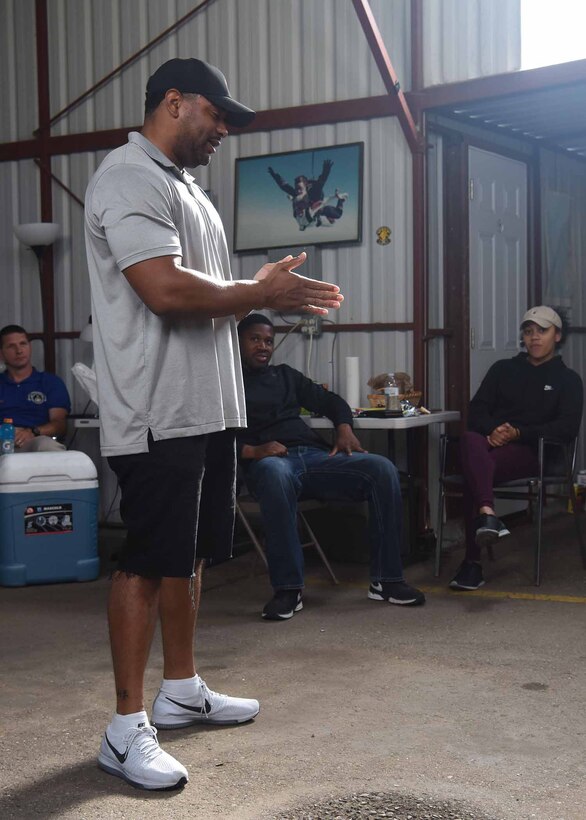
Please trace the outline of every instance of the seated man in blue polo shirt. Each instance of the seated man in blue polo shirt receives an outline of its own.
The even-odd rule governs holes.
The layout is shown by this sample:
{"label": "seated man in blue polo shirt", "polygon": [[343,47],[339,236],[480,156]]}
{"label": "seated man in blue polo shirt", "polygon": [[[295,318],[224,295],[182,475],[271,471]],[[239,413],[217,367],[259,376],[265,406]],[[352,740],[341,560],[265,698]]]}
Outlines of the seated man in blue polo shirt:
{"label": "seated man in blue polo shirt", "polygon": [[31,452],[61,450],[65,447],[51,437],[64,437],[71,406],[68,391],[62,380],[54,374],[38,371],[31,365],[31,345],[27,332],[20,325],[8,325],[0,330],[0,354],[6,366],[5,372],[0,374],[0,419],[11,418],[15,427],[15,452]]}
{"label": "seated man in blue polo shirt", "polygon": [[[270,579],[275,595],[265,606],[262,615],[267,620],[286,620],[302,609],[303,557],[297,526],[297,501],[303,497],[331,500],[367,501],[369,510],[370,583],[368,598],[400,605],[419,605],[425,602],[425,594],[404,582],[400,553],[402,525],[402,501],[397,468],[387,458],[365,452],[352,430],[352,412],[342,398],[318,385],[287,365],[270,366],[274,337],[273,323],[263,314],[252,313],[239,322],[238,331],[243,369],[248,427],[237,432],[238,452],[248,490],[259,502],[265,536]],[[332,448],[300,418],[301,406],[331,419],[335,429],[335,442]]]}

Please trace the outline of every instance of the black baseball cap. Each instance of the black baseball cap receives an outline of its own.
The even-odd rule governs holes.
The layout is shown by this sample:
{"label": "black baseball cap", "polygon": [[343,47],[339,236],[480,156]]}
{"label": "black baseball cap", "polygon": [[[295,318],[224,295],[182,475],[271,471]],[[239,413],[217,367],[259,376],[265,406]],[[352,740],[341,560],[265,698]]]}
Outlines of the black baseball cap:
{"label": "black baseball cap", "polygon": [[226,120],[228,124],[240,127],[248,124],[255,118],[255,112],[231,97],[225,76],[219,69],[202,60],[195,58],[173,58],[162,65],[154,72],[147,82],[146,91],[147,99],[150,94],[163,93],[172,88],[182,92],[200,94],[217,106],[227,112]]}

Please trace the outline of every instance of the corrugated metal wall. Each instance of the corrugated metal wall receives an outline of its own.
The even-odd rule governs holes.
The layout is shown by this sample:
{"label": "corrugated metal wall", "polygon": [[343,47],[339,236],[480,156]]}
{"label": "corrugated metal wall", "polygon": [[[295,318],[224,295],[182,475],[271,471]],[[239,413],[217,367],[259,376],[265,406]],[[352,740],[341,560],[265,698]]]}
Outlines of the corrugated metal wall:
{"label": "corrugated metal wall", "polygon": [[[586,164],[543,148],[540,153],[542,191],[541,196],[543,291],[544,303],[566,308],[571,326],[586,326],[586,280],[584,274],[586,267]],[[586,334],[570,334],[562,352],[565,363],[586,378]],[[583,417],[581,439],[577,459],[579,469],[586,469],[586,408]]]}
{"label": "corrugated metal wall", "polygon": [[424,86],[430,86],[455,82],[519,69],[521,61],[521,43],[520,0],[423,0]]}
{"label": "corrugated metal wall", "polygon": [[[228,78],[233,95],[259,110],[384,94],[384,87],[350,0],[212,0],[205,7],[55,124],[53,133],[78,133],[138,124],[142,121],[144,90],[149,75],[156,66],[173,56],[198,56],[220,66]],[[200,3],[191,0],[48,0],[50,53],[50,90],[52,115],[58,113]],[[29,138],[37,124],[32,99],[36,100],[36,80],[33,0],[3,0],[0,10],[0,67],[11,91],[5,119],[0,123],[0,142]],[[403,87],[409,88],[409,0],[372,0],[372,8]],[[27,54],[26,62],[18,57]]]}
{"label": "corrugated metal wall", "polygon": [[[197,54],[221,66],[229,78],[232,93],[258,109],[271,108],[382,94],[385,90],[349,0],[295,0],[215,0],[183,26],[56,122],[53,134],[70,134],[138,124],[142,121],[143,90],[151,70],[170,56]],[[228,140],[210,168],[196,173],[203,187],[209,190],[225,222],[229,244],[232,240],[235,157],[361,141],[365,143],[365,188],[363,244],[355,247],[322,251],[324,276],[339,283],[348,299],[336,322],[407,321],[411,319],[411,189],[410,156],[395,118],[381,120],[249,135]],[[187,0],[161,3],[150,0],[126,0],[122,2],[81,2],[77,0],[49,0],[50,81],[51,109],[53,116],[195,6]],[[1,228],[7,284],[0,309],[0,322],[19,321],[33,331],[42,327],[36,259],[30,250],[21,248],[12,234],[11,223],[39,220],[39,171],[32,161],[0,164],[3,202],[13,218]],[[57,331],[79,330],[86,323],[90,303],[84,251],[82,207],[57,185],[53,194],[54,218],[62,227],[62,238],[54,245]],[[3,4],[6,76],[19,78],[8,117],[0,126],[2,141],[29,138],[36,125],[34,60],[28,60],[20,74],[19,53],[34,54],[34,0]],[[352,334],[346,334],[336,343],[336,360],[343,364],[345,355],[360,355],[365,377],[391,365],[411,369],[411,334]],[[373,9],[401,77],[406,75],[409,3],[401,2],[373,2]],[[77,154],[52,158],[52,171],[79,199],[103,155]],[[83,342],[59,341],[56,361],[79,402],[86,402],[69,377],[71,363],[92,358]],[[315,378],[331,383],[331,334],[326,334],[313,345],[312,369]],[[307,341],[296,335],[289,338],[280,353],[302,368],[307,358]],[[234,258],[235,277],[251,276],[266,260],[265,254]],[[376,244],[374,231],[383,223],[393,230],[393,242],[385,248]],[[343,380],[343,367],[334,369]],[[336,389],[343,384],[336,375]]]}
{"label": "corrugated metal wall", "polygon": [[[52,135],[71,134],[135,125],[142,122],[144,86],[151,71],[171,56],[199,56],[223,68],[234,95],[259,110],[384,94],[384,87],[350,0],[213,0],[187,22],[54,123]],[[411,157],[396,119],[385,119],[244,136],[227,140],[210,168],[198,173],[200,184],[211,191],[232,242],[234,168],[235,157],[361,141],[365,142],[365,170],[363,242],[357,246],[321,251],[322,276],[341,285],[347,300],[334,322],[356,323],[412,321],[412,218]],[[198,4],[191,0],[48,0],[50,83],[50,106],[53,117]],[[505,70],[517,64],[511,56],[516,36],[506,39],[505,32],[517,32],[518,0],[431,0],[425,3],[425,74],[427,84]],[[0,226],[0,325],[15,321],[34,331],[42,329],[37,262],[31,250],[20,247],[12,231],[12,224],[40,220],[39,171],[33,160],[0,163],[0,202],[7,217]],[[2,0],[0,7],[0,77],[5,105],[0,125],[0,143],[30,139],[38,124],[35,49],[35,0]],[[345,356],[359,356],[362,383],[361,400],[366,401],[368,376],[389,369],[412,371],[413,334],[398,332],[325,333],[312,345],[309,369],[312,377],[344,392]],[[53,190],[54,220],[62,226],[62,236],[54,245],[57,331],[79,331],[85,325],[90,309],[81,206],[56,184]],[[371,0],[371,6],[404,91],[410,88],[410,0]],[[50,170],[80,199],[103,153],[53,157]],[[75,361],[91,362],[91,348],[81,341],[62,340],[57,343],[57,369],[66,379],[78,411],[86,405],[86,395],[75,385],[69,369]],[[307,339],[291,334],[276,356],[306,371],[310,349]],[[234,257],[235,276],[251,276],[266,260],[266,255]],[[392,244],[378,246],[374,232],[381,224],[392,228]],[[35,365],[43,366],[41,345],[35,344]]]}
{"label": "corrugated metal wall", "polygon": [[[191,19],[55,123],[53,134],[70,134],[138,124],[142,121],[143,89],[153,68],[171,56],[197,54],[223,67],[233,93],[258,110],[383,94],[384,88],[350,0],[214,0]],[[390,119],[244,136],[228,140],[210,168],[198,174],[203,187],[210,189],[232,239],[234,160],[237,156],[338,144],[358,140],[365,142],[364,242],[359,246],[322,252],[323,276],[339,283],[347,300],[336,321],[351,323],[412,321],[411,159],[396,119]],[[193,0],[48,0],[51,111],[53,116],[195,6]],[[12,234],[11,223],[39,220],[39,171],[31,160],[0,165],[4,211],[13,215],[0,228],[4,295],[0,309],[0,322],[20,321],[32,330],[40,330],[41,316],[36,261],[31,251],[21,248]],[[9,104],[0,125],[0,141],[28,139],[37,125],[34,0],[3,0],[0,11],[0,60]],[[55,245],[56,325],[58,331],[82,329],[89,312],[89,293],[84,255],[81,206],[55,185],[53,218],[63,226],[62,237]],[[360,355],[364,377],[389,367],[411,370],[411,333],[368,334],[342,334],[336,345],[337,372],[342,379],[344,356]],[[409,0],[372,0],[371,6],[404,89],[409,88]],[[52,172],[80,198],[101,156],[81,154],[52,158]],[[312,372],[318,379],[331,382],[331,334],[326,334],[315,343]],[[63,341],[58,344],[58,369],[67,375],[72,362],[92,355],[79,342]],[[266,260],[265,255],[234,258],[234,272],[237,277],[251,276]],[[453,2],[439,3],[446,26],[426,4],[426,18],[447,32],[458,10]],[[290,338],[281,350],[298,367],[306,360],[306,339]],[[483,2],[459,1],[459,17],[466,11],[467,28],[483,21]],[[375,229],[384,224],[392,229],[392,243],[385,247],[375,244]],[[478,73],[476,58],[470,65],[470,75]],[[447,44],[441,60],[446,61],[452,50]],[[336,378],[335,389],[344,384]],[[516,0],[504,4],[515,8]]]}

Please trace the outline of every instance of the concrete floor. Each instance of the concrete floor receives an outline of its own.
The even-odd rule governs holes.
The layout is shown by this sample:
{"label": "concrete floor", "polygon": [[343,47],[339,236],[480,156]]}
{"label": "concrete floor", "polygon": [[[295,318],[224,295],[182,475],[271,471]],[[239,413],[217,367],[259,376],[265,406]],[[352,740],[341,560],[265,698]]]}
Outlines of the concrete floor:
{"label": "concrete floor", "polygon": [[[182,792],[152,793],[138,791],[97,769],[95,755],[112,707],[110,659],[104,610],[109,584],[105,576],[94,582],[0,589],[1,703],[0,818],[214,818],[263,820],[311,801],[358,792],[390,792],[451,801],[500,820],[583,820],[586,816],[585,740],[586,578],[579,559],[569,516],[562,515],[548,523],[544,579],[539,591],[531,583],[531,528],[520,525],[485,570],[487,585],[476,593],[453,593],[445,587],[461,557],[460,551],[448,554],[440,581],[433,578],[431,562],[408,567],[408,580],[427,589],[428,601],[424,608],[404,609],[366,599],[366,566],[335,563],[343,582],[335,588],[313,562],[309,568],[304,610],[287,623],[266,623],[258,615],[271,590],[254,552],[207,572],[198,633],[199,671],[214,690],[260,698],[262,712],[252,724],[237,727],[160,731],[161,744],[187,766],[191,780]],[[152,699],[160,682],[161,645],[155,641],[147,677],[147,698]]]}

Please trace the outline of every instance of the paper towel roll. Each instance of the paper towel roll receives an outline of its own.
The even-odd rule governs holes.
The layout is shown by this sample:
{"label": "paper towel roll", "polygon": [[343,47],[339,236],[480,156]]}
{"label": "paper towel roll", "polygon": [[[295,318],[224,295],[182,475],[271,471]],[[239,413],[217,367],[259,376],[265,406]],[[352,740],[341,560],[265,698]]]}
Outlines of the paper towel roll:
{"label": "paper towel roll", "polygon": [[360,388],[359,365],[359,357],[346,357],[346,389],[345,396],[346,400],[352,409],[356,408],[360,406]]}

